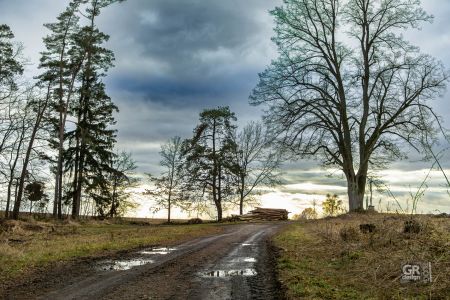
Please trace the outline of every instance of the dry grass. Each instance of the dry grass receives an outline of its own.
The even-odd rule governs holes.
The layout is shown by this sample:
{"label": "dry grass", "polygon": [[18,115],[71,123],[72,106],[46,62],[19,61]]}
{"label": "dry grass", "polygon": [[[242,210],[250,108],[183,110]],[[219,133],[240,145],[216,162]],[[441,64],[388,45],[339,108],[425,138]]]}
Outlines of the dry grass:
{"label": "dry grass", "polygon": [[45,267],[52,263],[71,260],[86,257],[108,255],[118,251],[153,245],[169,245],[197,237],[220,232],[222,228],[213,224],[197,225],[158,226],[141,223],[133,224],[121,221],[119,225],[108,222],[91,221],[84,223],[80,223],[67,221],[63,223],[54,223],[31,221],[0,221],[0,282],[20,277],[37,268]]}
{"label": "dry grass", "polygon": [[[372,215],[347,215],[337,218],[298,223],[292,225],[276,238],[276,243],[282,250],[279,264],[281,280],[287,288],[288,299],[450,299],[450,219],[425,216],[414,216],[414,220],[421,225],[419,233],[404,233],[404,224],[411,216],[371,214]],[[434,282],[428,285],[400,283],[401,265],[406,262],[431,262]],[[361,233],[359,224],[375,224],[375,232]]]}

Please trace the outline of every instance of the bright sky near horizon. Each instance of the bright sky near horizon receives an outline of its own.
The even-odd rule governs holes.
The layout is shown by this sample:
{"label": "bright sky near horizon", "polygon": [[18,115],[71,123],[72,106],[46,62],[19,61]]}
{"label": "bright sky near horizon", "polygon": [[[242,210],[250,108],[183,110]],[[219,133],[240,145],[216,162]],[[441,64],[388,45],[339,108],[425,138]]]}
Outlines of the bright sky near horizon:
{"label": "bright sky near horizon", "polygon": [[[117,116],[119,134],[118,143],[119,148],[131,152],[139,167],[138,172],[159,174],[159,146],[172,136],[189,137],[198,120],[198,113],[205,108],[227,105],[236,113],[240,126],[251,120],[257,120],[261,115],[261,108],[248,105],[248,96],[257,83],[257,76],[278,54],[270,39],[273,35],[273,21],[268,11],[281,4],[282,0],[152,0],[129,0],[108,8],[100,18],[100,29],[111,35],[109,46],[116,54],[116,66],[106,79],[108,92],[121,111]],[[311,205],[312,200],[323,200],[327,193],[336,193],[345,198],[345,180],[338,176],[329,177],[330,172],[320,169],[316,161],[299,161],[284,163],[284,185],[261,196],[262,206],[280,207],[296,213]],[[69,1],[55,0],[0,0],[0,23],[7,23],[16,35],[16,40],[24,43],[26,56],[31,61],[27,71],[30,76],[36,74],[39,54],[43,49],[42,38],[48,33],[41,24],[53,22]],[[432,24],[424,24],[422,31],[407,32],[405,36],[424,51],[442,61],[446,67],[450,69],[450,1],[440,0],[426,0],[422,6],[436,18]],[[418,154],[412,152],[409,159],[393,163],[390,168],[379,173],[404,209],[411,198],[427,175],[432,163],[421,161]],[[428,188],[418,207],[418,212],[450,212],[450,199],[442,174],[434,170],[427,181]],[[450,117],[449,92],[443,98],[435,101],[432,105],[443,118],[445,126],[450,128]],[[399,207],[391,196],[376,194],[375,207],[385,210],[388,206],[394,210]],[[151,203],[137,196],[143,203],[136,213],[140,216],[153,216],[149,211]],[[450,149],[441,161],[450,175]],[[437,150],[449,147],[448,143],[442,143]],[[164,216],[163,211],[155,216]]]}

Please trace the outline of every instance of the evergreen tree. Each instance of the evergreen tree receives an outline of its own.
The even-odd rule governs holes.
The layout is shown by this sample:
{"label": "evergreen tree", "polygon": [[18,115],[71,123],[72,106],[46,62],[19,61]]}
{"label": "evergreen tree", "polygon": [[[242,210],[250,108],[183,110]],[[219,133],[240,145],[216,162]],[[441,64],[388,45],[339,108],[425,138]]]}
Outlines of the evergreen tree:
{"label": "evergreen tree", "polygon": [[9,26],[5,24],[0,24],[0,102],[6,99],[10,96],[10,92],[17,88],[17,84],[15,81],[16,76],[23,74],[23,66],[20,60],[21,47],[14,47],[13,41],[14,35]]}
{"label": "evergreen tree", "polygon": [[109,163],[114,157],[113,149],[116,141],[116,131],[110,128],[115,124],[113,113],[119,111],[106,93],[104,84],[102,80],[109,68],[113,66],[114,53],[102,46],[110,37],[99,30],[96,24],[96,19],[100,14],[101,10],[111,4],[119,1],[91,0],[84,15],[89,23],[76,34],[74,39],[81,52],[85,54],[85,59],[78,78],[80,85],[78,92],[78,100],[71,109],[77,120],[76,129],[67,135],[70,145],[66,155],[67,161],[66,168],[73,173],[72,192],[72,217],[77,218],[80,213],[83,188],[99,201],[104,198],[109,175],[114,172]]}
{"label": "evergreen tree", "polygon": [[216,208],[218,221],[222,221],[223,206],[235,193],[235,187],[234,180],[239,168],[236,162],[234,154],[236,147],[233,136],[235,127],[231,122],[236,121],[235,114],[231,112],[228,107],[221,107],[214,109],[206,109],[200,115],[200,123],[194,131],[194,137],[184,143],[184,151],[186,158],[185,176],[186,180],[185,188],[190,192],[203,191],[203,195],[211,200]]}
{"label": "evergreen tree", "polygon": [[80,18],[77,14],[80,5],[86,2],[85,0],[74,0],[68,6],[63,13],[58,16],[57,22],[43,25],[52,32],[48,36],[44,38],[44,42],[46,49],[42,54],[40,68],[46,70],[38,79],[51,85],[52,91],[51,112],[48,117],[48,121],[52,127],[50,145],[57,152],[57,156],[54,160],[49,158],[55,165],[55,186],[53,212],[55,217],[62,217],[63,166],[64,138],[68,110],[71,100],[75,97],[77,76],[80,71],[85,57],[85,52],[79,51],[74,39],[75,35],[80,29],[78,23]]}
{"label": "evergreen tree", "polygon": [[97,171],[102,171],[105,173],[99,174],[94,173],[89,177],[88,184],[89,182],[88,188],[89,196],[93,199],[96,206],[97,214],[101,217],[115,217],[123,215],[129,208],[133,208],[135,204],[129,200],[130,193],[126,190],[137,183],[137,179],[133,178],[130,173],[136,169],[136,165],[130,154],[125,152],[115,153],[110,163],[108,170],[97,169]]}

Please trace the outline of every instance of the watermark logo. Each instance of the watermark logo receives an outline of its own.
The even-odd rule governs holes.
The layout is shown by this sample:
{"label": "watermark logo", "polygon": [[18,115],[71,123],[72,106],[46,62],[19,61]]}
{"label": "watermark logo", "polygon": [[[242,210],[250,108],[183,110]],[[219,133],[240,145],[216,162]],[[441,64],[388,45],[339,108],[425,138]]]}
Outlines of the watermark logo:
{"label": "watermark logo", "polygon": [[402,274],[400,279],[401,283],[410,283],[412,282],[431,283],[432,281],[431,263],[404,263],[401,268]]}

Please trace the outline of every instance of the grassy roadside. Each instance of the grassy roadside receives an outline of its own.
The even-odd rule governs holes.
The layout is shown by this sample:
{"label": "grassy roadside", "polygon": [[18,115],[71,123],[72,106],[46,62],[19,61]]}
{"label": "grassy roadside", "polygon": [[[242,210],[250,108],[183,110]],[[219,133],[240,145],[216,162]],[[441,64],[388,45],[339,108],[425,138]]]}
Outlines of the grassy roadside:
{"label": "grassy roadside", "polygon": [[[410,218],[406,216],[373,214],[374,215],[348,215],[337,218],[294,223],[274,238],[275,245],[281,249],[278,264],[280,280],[287,290],[287,299],[449,299],[450,283],[450,219],[425,216],[414,216],[421,226],[420,233],[404,233],[404,222]],[[401,265],[405,262],[432,262],[433,284],[400,284]],[[365,233],[360,232],[359,225],[368,223],[376,225],[375,233]]]}
{"label": "grassy roadside", "polygon": [[126,224],[110,224],[103,222],[76,223],[56,224],[40,222],[34,222],[7,221],[0,225],[0,282],[10,281],[23,276],[34,269],[48,266],[56,262],[67,261],[79,258],[108,255],[119,251],[153,245],[170,245],[198,237],[221,232],[223,228],[214,224],[165,226]]}

